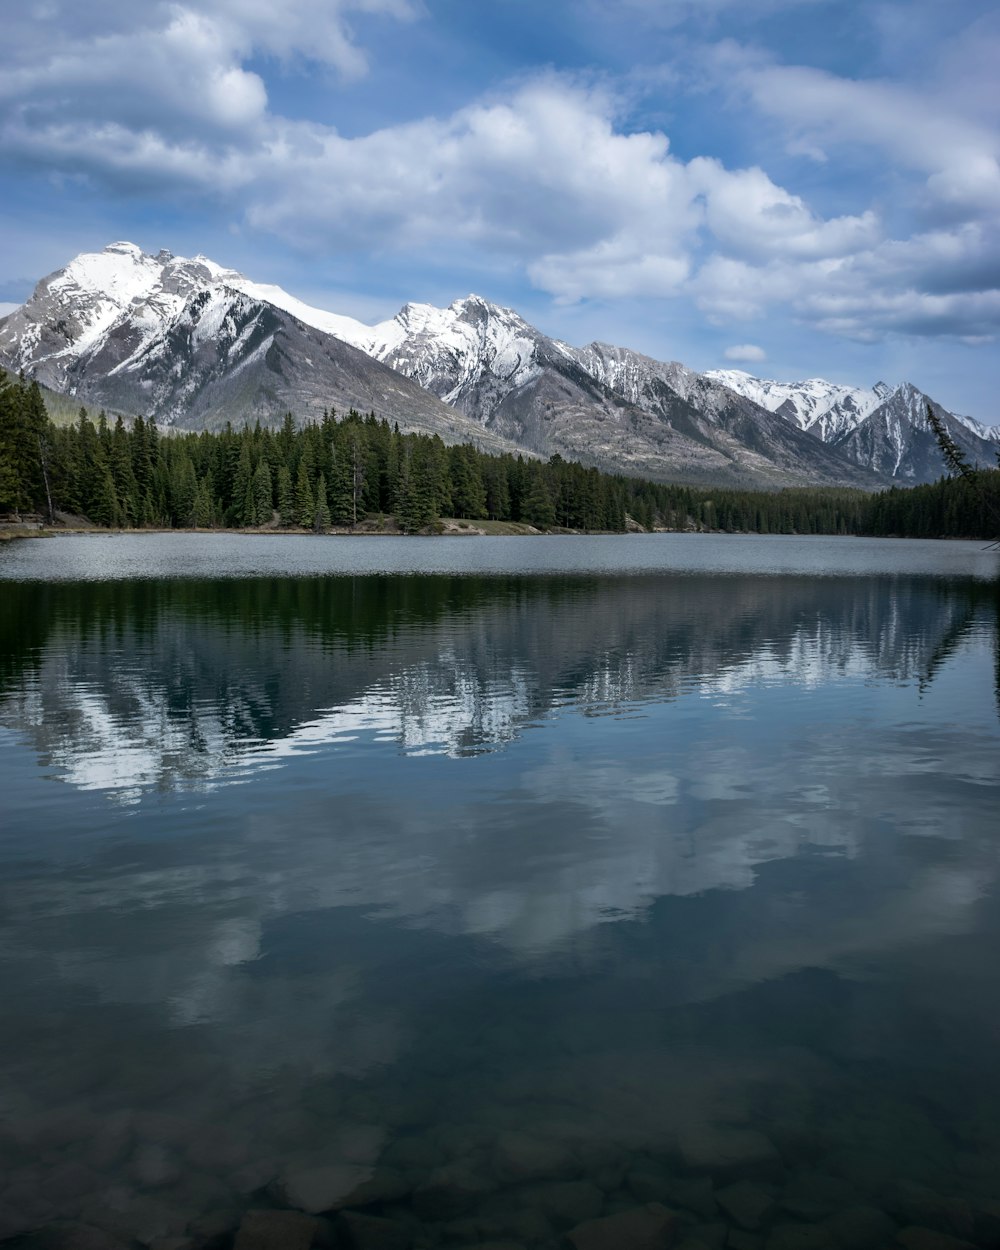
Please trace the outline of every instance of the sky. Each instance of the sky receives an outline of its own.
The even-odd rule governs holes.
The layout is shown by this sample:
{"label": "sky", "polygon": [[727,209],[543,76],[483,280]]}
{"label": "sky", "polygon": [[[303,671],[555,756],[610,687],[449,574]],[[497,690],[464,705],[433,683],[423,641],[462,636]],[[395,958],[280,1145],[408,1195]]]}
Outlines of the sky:
{"label": "sky", "polygon": [[326,0],[27,0],[5,17],[0,103],[0,313],[28,297],[36,281],[81,253],[126,239],[152,252],[207,256],[324,308],[372,322],[392,316],[407,300],[446,304],[473,292],[515,309],[543,331],[579,345],[598,338],[701,369],[734,367],[786,381],[818,376],[856,385],[911,380],[949,409],[1000,425],[1000,8],[991,0]]}

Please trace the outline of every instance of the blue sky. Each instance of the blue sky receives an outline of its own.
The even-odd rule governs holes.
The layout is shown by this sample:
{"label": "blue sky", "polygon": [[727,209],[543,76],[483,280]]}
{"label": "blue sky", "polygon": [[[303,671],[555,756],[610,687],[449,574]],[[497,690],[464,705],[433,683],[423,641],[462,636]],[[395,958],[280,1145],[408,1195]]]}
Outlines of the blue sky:
{"label": "blue sky", "polygon": [[786,380],[818,375],[859,384],[910,379],[952,409],[1000,424],[1000,165],[1000,9],[985,0],[546,0],[192,0],[27,1],[6,23],[0,98],[3,229],[0,233],[0,301],[19,302],[37,279],[83,252],[120,238],[183,255],[202,253],[326,308],[371,321],[392,315],[407,299],[446,303],[473,291],[516,308],[541,329],[580,344],[599,337],[702,369],[732,365]]}

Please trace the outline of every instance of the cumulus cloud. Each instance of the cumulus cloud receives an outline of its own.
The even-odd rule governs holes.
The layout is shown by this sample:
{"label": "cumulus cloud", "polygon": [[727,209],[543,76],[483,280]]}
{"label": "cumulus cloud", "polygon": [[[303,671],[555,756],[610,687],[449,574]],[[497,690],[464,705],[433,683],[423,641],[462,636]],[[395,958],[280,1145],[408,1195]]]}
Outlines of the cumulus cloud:
{"label": "cumulus cloud", "polygon": [[406,21],[419,15],[419,0],[292,0],[281,6],[262,0],[198,0],[197,5],[177,0],[147,0],[139,6],[131,0],[95,0],[84,6],[73,0],[47,0],[43,3],[27,4],[5,16],[5,56],[14,66],[53,60],[89,48],[99,49],[107,40],[129,41],[135,49],[144,41],[154,43],[174,24],[194,19],[211,28],[230,65],[240,63],[253,53],[326,64],[351,79],[366,71],[367,57],[352,33],[352,19],[362,14]]}
{"label": "cumulus cloud", "polygon": [[733,90],[742,93],[756,109],[784,124],[790,151],[825,159],[832,147],[875,149],[895,165],[925,174],[925,210],[948,216],[995,217],[1000,209],[1000,135],[969,111],[958,112],[952,103],[950,83],[947,94],[893,82],[842,77],[814,67],[773,64],[755,51],[724,43],[713,54],[717,70]]}
{"label": "cumulus cloud", "polygon": [[767,359],[765,349],[753,344],[741,344],[727,347],[724,352],[724,358],[736,362],[761,362]]}
{"label": "cumulus cloud", "polygon": [[270,103],[260,57],[326,63],[348,78],[364,72],[365,56],[352,34],[351,17],[413,18],[415,0],[296,0],[278,11],[264,0],[209,0],[197,5],[99,0],[86,25],[65,0],[51,0],[47,41],[33,25],[15,16],[0,84],[0,153],[134,194],[211,196],[259,230],[273,232],[309,249],[485,259],[514,265],[558,301],[679,296],[719,322],[755,318],[777,307],[834,334],[866,339],[892,332],[982,337],[996,332],[1000,283],[1000,185],[996,132],[982,121],[895,83],[849,80],[809,67],[776,65],[764,55],[724,42],[706,60],[711,87],[783,128],[787,149],[820,160],[862,143],[917,180],[917,215],[907,211],[908,186],[889,212],[875,200],[850,212],[825,213],[760,167],[734,168],[707,154],[680,159],[663,131],[629,127],[626,104],[609,84],[551,72],[520,81],[441,116],[423,116],[349,138],[328,123],[279,116]]}

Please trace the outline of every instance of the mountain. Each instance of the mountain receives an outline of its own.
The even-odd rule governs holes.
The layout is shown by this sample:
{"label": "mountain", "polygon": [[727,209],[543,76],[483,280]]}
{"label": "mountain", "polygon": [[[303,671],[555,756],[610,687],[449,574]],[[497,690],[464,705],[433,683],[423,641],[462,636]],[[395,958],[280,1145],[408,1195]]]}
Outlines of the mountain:
{"label": "mountain", "polygon": [[881,381],[868,391],[814,379],[796,383],[784,383],[758,378],[739,370],[720,370],[705,374],[815,436],[851,460],[893,480],[909,484],[934,480],[943,474],[941,455],[926,417],[929,404],[971,464],[994,468],[1000,445],[1000,427],[988,427],[971,418],[951,413],[910,383],[890,386]]}
{"label": "mountain", "polygon": [[[114,243],[99,253],[83,254],[39,283],[30,300],[0,321],[0,366],[25,372],[53,390],[88,404],[152,416],[163,424],[197,430],[251,419],[275,425],[289,411],[316,420],[325,408],[371,410],[409,430],[438,433],[446,442],[470,441],[485,450],[519,450],[546,457],[557,453],[599,468],[657,479],[732,486],[847,485],[873,489],[891,479],[918,481],[940,476],[940,460],[920,409],[926,398],[907,384],[864,391],[819,380],[785,385],[733,370],[702,373],[597,341],[579,349],[545,335],[514,312],[471,294],[443,309],[413,302],[377,326],[310,306],[276,286],[260,284],[201,255],[189,260],[164,251],[149,256],[132,243]],[[995,447],[978,424],[939,409],[957,442],[978,462]]]}
{"label": "mountain", "polygon": [[324,408],[373,410],[405,429],[437,433],[450,442],[471,441],[485,450],[514,450],[509,445],[394,370],[332,334],[320,331],[256,295],[247,280],[203,257],[178,258],[165,251],[151,257],[131,243],[115,243],[97,254],[84,254],[38,284],[30,300],[0,322],[0,364],[13,371],[23,370],[51,389],[116,411],[144,413],[164,424],[190,429],[217,428],[227,420],[274,423],[290,410],[308,419],[318,419]]}
{"label": "mountain", "polygon": [[445,308],[409,303],[394,318],[374,326],[314,310],[277,288],[254,288],[309,323],[322,326],[409,377],[487,427],[543,455],[554,452],[653,478],[664,477],[663,460],[669,461],[672,477],[701,481],[788,485],[797,480],[873,487],[872,475],[909,484],[937,479],[943,471],[940,453],[925,417],[929,401],[972,463],[993,465],[1000,431],[951,413],[906,382],[892,388],[881,381],[869,390],[813,379],[796,384],[760,379],[737,369],[697,373],[676,362],[661,362],[628,349],[595,342],[581,349],[547,337],[512,311],[472,295]]}
{"label": "mountain", "polygon": [[374,327],[309,308],[278,288],[253,288],[303,320],[333,332],[411,379],[493,432],[545,457],[556,452],[582,462],[646,477],[718,484],[770,486],[799,484],[878,485],[871,474],[825,448],[755,403],[677,363],[663,363],[624,348],[595,343],[579,349],[545,335],[514,312],[471,294],[443,309],[423,304],[408,304],[393,318]]}

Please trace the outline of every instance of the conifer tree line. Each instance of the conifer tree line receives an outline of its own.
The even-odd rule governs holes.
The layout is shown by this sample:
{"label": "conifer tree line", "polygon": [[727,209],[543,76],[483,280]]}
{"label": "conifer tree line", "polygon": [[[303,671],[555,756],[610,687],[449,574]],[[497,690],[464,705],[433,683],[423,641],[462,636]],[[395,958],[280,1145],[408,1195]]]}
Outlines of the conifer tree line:
{"label": "conifer tree line", "polygon": [[541,529],[623,531],[631,523],[645,529],[702,529],[734,532],[995,537],[988,501],[1000,506],[1000,472],[979,473],[976,487],[962,479],[871,495],[847,489],[787,489],[773,492],[698,488],[609,475],[553,455],[546,463],[521,456],[486,454],[467,444],[447,447],[437,435],[405,434],[372,414],[325,412],[321,422],[299,425],[289,413],[277,430],[255,426],[165,436],[151,420],[91,419],[83,408],[75,425],[58,426],[49,421],[39,384],[0,374],[0,513],[37,513],[50,520],[60,510],[112,528],[288,527],[321,531],[391,516],[404,533],[433,529],[440,517],[525,522]]}

